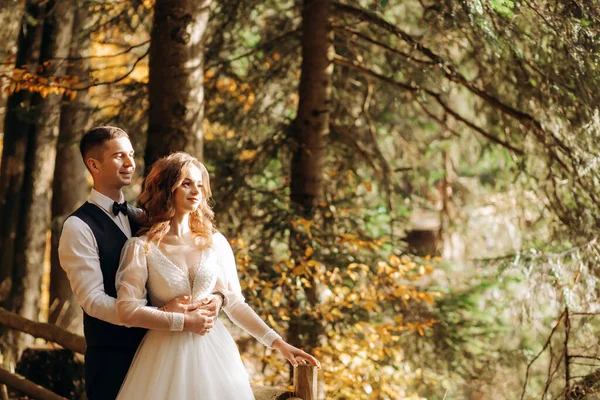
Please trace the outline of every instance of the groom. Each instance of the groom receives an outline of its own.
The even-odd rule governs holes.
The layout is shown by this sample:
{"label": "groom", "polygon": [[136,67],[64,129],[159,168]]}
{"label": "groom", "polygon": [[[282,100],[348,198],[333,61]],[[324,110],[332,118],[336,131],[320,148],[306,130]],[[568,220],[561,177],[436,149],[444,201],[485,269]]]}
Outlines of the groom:
{"label": "groom", "polygon": [[[143,212],[125,203],[122,188],[130,184],[135,170],[134,152],[127,133],[118,127],[103,126],[94,128],[85,134],[80,143],[80,149],[83,160],[93,179],[93,188],[88,200],[65,220],[59,243],[59,257],[62,268],[66,271],[72,290],[84,312],[84,334],[87,345],[85,364],[86,393],[89,400],[110,400],[115,399],[136,351],[146,331],[140,328],[128,328],[122,325],[116,313],[116,296],[115,277],[119,264],[121,251],[127,239],[136,233],[145,216]],[[213,294],[209,301],[195,311],[214,320],[222,303],[222,297]],[[186,305],[186,299],[180,298],[171,301],[165,309],[195,307],[195,305]],[[194,330],[198,332],[197,325]]]}

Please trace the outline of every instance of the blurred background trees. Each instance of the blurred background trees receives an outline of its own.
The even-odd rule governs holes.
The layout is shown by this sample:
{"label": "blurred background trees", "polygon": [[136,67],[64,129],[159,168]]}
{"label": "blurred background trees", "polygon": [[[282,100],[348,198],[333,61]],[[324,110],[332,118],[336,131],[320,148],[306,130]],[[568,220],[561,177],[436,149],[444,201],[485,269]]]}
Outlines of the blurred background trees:
{"label": "blurred background trees", "polygon": [[[598,137],[600,133],[598,45],[600,6],[597,2],[534,0],[278,1],[237,0],[216,2],[171,1],[16,1],[0,0],[0,32],[8,50],[0,56],[2,156],[0,167],[0,299],[2,306],[32,319],[48,320],[76,332],[82,329],[77,310],[55,256],[58,233],[65,217],[88,197],[90,183],[78,154],[78,139],[91,125],[114,124],[129,132],[138,156],[138,180],[126,192],[131,201],[140,190],[144,167],[171,150],[187,150],[203,160],[211,173],[217,227],[233,242],[245,295],[252,306],[290,340],[314,351],[323,362],[324,394],[336,399],[458,398],[475,399],[582,398],[595,390],[599,368],[598,325]],[[238,341],[253,379],[264,384],[285,384],[289,374],[280,358],[240,333]],[[26,343],[3,332],[3,360],[7,369]]]}

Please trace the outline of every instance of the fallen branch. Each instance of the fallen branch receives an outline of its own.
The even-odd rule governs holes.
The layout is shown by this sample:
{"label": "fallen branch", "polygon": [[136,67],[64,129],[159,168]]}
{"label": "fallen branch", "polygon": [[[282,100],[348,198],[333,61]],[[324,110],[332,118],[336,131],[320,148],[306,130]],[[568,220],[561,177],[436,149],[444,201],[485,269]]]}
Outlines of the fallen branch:
{"label": "fallen branch", "polygon": [[53,324],[36,322],[22,317],[3,308],[0,308],[0,324],[19,331],[47,341],[56,343],[77,353],[84,354],[86,349],[86,343],[84,337],[69,332]]}

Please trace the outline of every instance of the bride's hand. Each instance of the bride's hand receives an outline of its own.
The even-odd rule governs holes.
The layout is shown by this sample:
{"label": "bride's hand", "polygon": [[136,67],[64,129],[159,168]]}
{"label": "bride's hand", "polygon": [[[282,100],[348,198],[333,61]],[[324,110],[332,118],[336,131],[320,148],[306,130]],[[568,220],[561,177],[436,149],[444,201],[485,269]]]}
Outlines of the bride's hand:
{"label": "bride's hand", "polygon": [[321,364],[316,358],[300,349],[289,344],[281,339],[276,339],[272,346],[274,348],[281,352],[284,357],[295,367],[301,364],[306,364],[308,363],[315,366],[319,369],[321,368]]}

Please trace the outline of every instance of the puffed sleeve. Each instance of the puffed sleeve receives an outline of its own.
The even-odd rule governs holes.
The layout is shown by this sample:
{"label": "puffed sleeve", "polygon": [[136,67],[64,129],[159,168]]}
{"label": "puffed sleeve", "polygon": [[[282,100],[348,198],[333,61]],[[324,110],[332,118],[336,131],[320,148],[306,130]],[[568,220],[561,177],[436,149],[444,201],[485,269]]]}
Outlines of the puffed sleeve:
{"label": "puffed sleeve", "polygon": [[213,246],[216,251],[219,262],[220,272],[220,278],[217,284],[217,290],[221,290],[225,297],[225,302],[222,309],[233,322],[250,334],[267,347],[271,347],[274,341],[281,337],[262,320],[246,302],[243,296],[237,272],[234,254],[226,238],[221,233],[216,233],[213,237]]}
{"label": "puffed sleeve", "polygon": [[148,270],[146,254],[146,243],[143,239],[135,237],[128,240],[122,251],[120,265],[116,275],[117,298],[116,305],[117,314],[123,325],[151,329],[179,331],[183,330],[184,320],[184,315],[180,313],[166,312],[147,305],[147,298],[146,285],[148,278]]}

